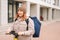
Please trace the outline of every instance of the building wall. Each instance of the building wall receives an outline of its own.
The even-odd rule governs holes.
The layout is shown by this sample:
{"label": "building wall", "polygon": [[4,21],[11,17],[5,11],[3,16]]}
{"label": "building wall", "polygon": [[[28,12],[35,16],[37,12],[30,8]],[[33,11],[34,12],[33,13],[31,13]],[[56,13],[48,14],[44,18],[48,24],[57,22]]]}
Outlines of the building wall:
{"label": "building wall", "polygon": [[[0,1],[0,20],[1,18],[1,0]],[[0,21],[0,26],[1,24],[1,19]]]}
{"label": "building wall", "polygon": [[[34,3],[39,4],[43,6],[49,7],[57,9],[60,9],[60,7],[55,5],[54,5],[54,1],[51,0],[52,3],[53,1],[53,3],[50,4],[46,2],[38,0],[26,0],[31,2]],[[48,1],[49,1],[50,0],[48,0]]]}
{"label": "building wall", "polygon": [[60,6],[60,0],[59,1],[59,8]]}
{"label": "building wall", "polygon": [[52,8],[49,8],[48,11],[48,20],[51,21],[52,19]]}
{"label": "building wall", "polygon": [[36,4],[31,4],[30,7],[30,16],[36,16],[40,21],[40,5]]}
{"label": "building wall", "polygon": [[54,19],[60,19],[60,10],[55,10],[54,17]]}
{"label": "building wall", "polygon": [[1,25],[9,24],[8,23],[8,0],[1,0]]}
{"label": "building wall", "polygon": [[30,7],[30,16],[36,16],[37,13],[36,8],[36,4],[32,4]]}

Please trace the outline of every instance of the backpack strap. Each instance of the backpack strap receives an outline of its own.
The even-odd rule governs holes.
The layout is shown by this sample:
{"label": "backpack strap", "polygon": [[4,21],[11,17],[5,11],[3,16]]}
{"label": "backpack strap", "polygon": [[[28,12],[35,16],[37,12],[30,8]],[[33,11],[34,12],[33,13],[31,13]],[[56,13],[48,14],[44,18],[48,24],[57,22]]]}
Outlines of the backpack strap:
{"label": "backpack strap", "polygon": [[29,18],[25,20],[27,24],[27,26],[26,30],[28,30],[28,28]]}
{"label": "backpack strap", "polygon": [[15,22],[17,19],[16,17]]}

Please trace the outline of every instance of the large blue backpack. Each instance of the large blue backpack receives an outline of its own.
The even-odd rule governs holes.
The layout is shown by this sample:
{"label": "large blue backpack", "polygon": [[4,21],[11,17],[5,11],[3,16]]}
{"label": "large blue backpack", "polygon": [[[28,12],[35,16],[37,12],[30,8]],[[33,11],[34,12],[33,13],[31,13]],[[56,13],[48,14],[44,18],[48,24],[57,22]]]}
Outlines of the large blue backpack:
{"label": "large blue backpack", "polygon": [[[35,33],[34,33],[33,37],[39,37],[40,33],[41,25],[40,21],[36,18],[38,17],[30,17],[34,22]],[[29,19],[26,20],[27,25],[27,29],[28,31],[28,27]]]}

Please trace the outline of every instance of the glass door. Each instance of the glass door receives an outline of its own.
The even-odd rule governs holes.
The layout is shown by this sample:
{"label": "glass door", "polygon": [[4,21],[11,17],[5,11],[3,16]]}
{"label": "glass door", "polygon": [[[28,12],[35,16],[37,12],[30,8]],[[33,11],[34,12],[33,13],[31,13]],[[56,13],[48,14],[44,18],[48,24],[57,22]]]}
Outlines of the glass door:
{"label": "glass door", "polygon": [[14,9],[13,11],[14,7],[14,1],[12,0],[8,0],[8,23],[13,22],[13,15]]}
{"label": "glass door", "polygon": [[22,6],[22,2],[18,1],[10,0],[8,0],[8,23],[10,23],[14,21],[14,18],[16,14],[18,8]]}

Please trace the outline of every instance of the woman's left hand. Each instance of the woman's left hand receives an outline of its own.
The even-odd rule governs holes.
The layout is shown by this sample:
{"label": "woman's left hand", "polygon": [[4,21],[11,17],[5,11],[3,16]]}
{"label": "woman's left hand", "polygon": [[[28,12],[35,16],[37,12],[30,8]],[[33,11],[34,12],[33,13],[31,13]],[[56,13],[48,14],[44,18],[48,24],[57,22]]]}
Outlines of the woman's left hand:
{"label": "woman's left hand", "polygon": [[23,35],[25,33],[23,32],[18,32],[18,35]]}

